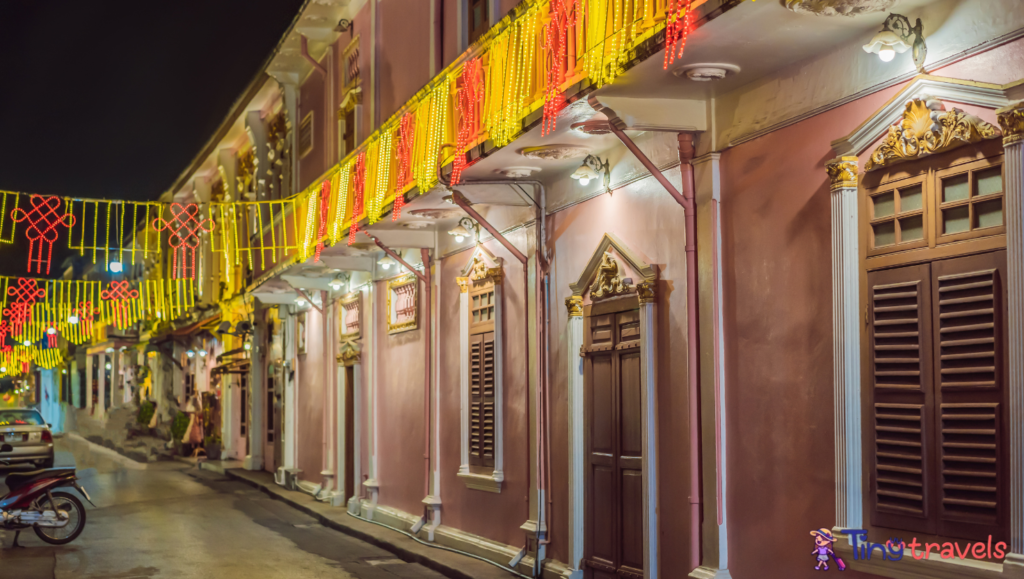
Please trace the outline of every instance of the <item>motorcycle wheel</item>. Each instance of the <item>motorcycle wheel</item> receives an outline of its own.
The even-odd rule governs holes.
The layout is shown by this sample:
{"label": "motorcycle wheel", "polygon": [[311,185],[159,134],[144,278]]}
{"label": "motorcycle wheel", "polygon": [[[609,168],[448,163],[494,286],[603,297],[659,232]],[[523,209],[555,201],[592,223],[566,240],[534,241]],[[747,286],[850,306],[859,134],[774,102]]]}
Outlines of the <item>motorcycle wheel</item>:
{"label": "motorcycle wheel", "polygon": [[[34,526],[34,531],[40,539],[47,543],[55,545],[64,545],[76,539],[84,528],[86,521],[86,512],[80,500],[72,494],[60,491],[51,493],[57,510],[68,514],[69,520],[67,525],[63,527],[44,527]],[[42,496],[36,503],[43,510],[53,509],[48,498]]]}

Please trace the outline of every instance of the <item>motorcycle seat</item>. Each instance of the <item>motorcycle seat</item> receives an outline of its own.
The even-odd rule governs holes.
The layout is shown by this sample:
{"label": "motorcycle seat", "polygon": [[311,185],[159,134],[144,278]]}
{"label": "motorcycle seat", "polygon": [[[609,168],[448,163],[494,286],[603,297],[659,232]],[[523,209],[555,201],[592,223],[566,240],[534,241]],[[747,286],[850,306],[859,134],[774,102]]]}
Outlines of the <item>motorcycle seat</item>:
{"label": "motorcycle seat", "polygon": [[73,467],[58,467],[56,468],[44,469],[22,472],[15,472],[8,475],[5,480],[6,486],[12,490],[32,483],[42,479],[63,477],[69,475],[74,475],[77,470]]}

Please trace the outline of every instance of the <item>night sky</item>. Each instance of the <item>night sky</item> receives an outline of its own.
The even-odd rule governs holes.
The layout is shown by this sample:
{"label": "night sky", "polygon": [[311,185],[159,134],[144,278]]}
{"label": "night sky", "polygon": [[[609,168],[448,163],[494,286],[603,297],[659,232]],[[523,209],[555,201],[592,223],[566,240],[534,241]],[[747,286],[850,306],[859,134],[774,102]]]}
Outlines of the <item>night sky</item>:
{"label": "night sky", "polygon": [[[302,0],[249,0],[107,1],[1,0],[0,5],[0,184],[1,190],[95,198],[155,199],[168,188],[203,146],[267,58],[302,6]],[[0,246],[0,275],[25,275],[24,243]],[[56,250],[67,242],[63,232],[55,247],[52,277],[56,277],[63,257]]]}

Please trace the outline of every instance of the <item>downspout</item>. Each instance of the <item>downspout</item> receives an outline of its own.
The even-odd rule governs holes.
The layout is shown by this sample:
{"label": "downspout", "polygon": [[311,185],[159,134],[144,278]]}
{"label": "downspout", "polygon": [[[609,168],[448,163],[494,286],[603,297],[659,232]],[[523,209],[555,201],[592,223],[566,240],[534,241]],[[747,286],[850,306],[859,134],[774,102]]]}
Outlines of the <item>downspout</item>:
{"label": "downspout", "polygon": [[324,77],[326,79],[328,75],[327,69],[312,57],[308,51],[308,40],[306,36],[300,34],[300,42],[301,56],[312,65],[314,69],[320,72]]}
{"label": "downspout", "polygon": [[[430,394],[431,342],[431,314],[430,263],[429,252],[426,248],[421,249],[424,273],[420,273],[395,252],[389,248],[367,230],[362,231],[373,240],[375,244],[409,271],[413,273],[425,287],[424,300],[427,305],[425,315],[425,372],[424,395],[424,431],[425,435],[424,446],[424,497],[430,496],[430,465],[431,461],[430,438],[430,418],[431,398]],[[428,507],[424,505],[424,516],[421,522],[425,522],[429,518]]]}
{"label": "downspout", "polygon": [[694,154],[693,133],[678,133],[681,180],[684,192],[680,193],[657,167],[624,132],[625,124],[613,110],[604,106],[592,95],[588,101],[592,108],[608,117],[607,129],[616,136],[675,200],[683,207],[685,223],[685,238],[687,294],[687,344],[688,404],[690,455],[689,459],[690,485],[690,570],[700,567],[701,557],[701,504],[700,481],[701,472],[700,453],[698,339],[698,303],[696,240],[696,214],[695,189],[692,162]]}

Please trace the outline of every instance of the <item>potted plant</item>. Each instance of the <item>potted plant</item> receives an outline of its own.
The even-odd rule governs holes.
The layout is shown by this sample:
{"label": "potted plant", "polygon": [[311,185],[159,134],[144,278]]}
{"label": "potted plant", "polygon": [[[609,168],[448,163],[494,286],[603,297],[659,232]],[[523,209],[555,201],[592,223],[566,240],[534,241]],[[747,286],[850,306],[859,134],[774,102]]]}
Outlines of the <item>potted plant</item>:
{"label": "potted plant", "polygon": [[204,447],[208,460],[219,460],[221,457],[221,437],[214,435],[212,435],[205,438],[204,443]]}
{"label": "potted plant", "polygon": [[184,412],[178,412],[175,417],[171,427],[171,435],[173,444],[179,450],[179,454],[183,456],[187,454],[186,449],[186,445],[182,441],[189,426],[190,418],[188,414]]}

